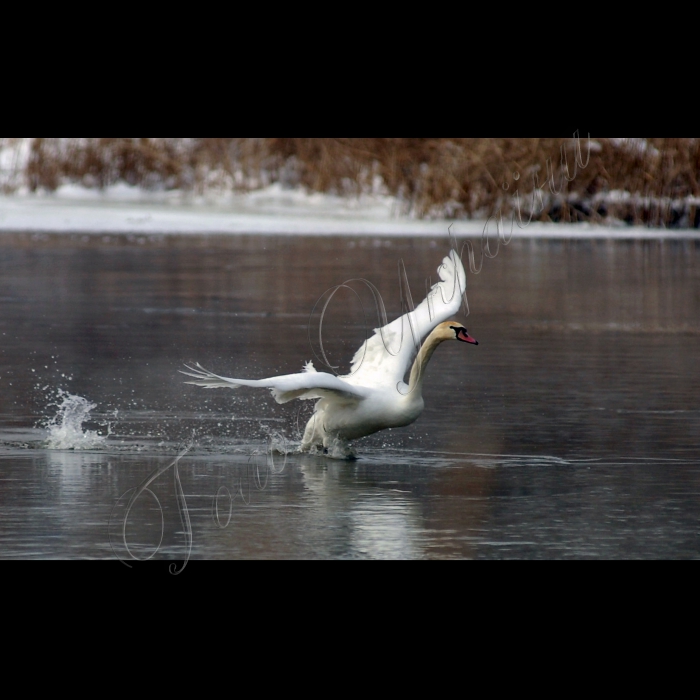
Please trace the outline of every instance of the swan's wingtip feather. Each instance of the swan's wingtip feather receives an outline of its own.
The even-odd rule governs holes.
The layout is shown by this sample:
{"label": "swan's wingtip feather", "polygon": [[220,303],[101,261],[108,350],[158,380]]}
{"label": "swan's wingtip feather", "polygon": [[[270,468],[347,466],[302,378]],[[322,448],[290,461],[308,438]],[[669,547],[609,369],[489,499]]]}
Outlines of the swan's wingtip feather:
{"label": "swan's wingtip feather", "polygon": [[216,376],[209,372],[196,369],[187,365],[183,365],[190,371],[178,370],[180,373],[197,378],[203,379]]}
{"label": "swan's wingtip feather", "polygon": [[181,374],[201,380],[206,378],[201,375],[188,372],[183,372],[185,371],[178,370]]}
{"label": "swan's wingtip feather", "polygon": [[207,379],[209,380],[197,381],[186,381],[183,383],[193,385],[208,389],[219,388],[238,389],[240,385],[235,384],[230,382],[218,381],[215,379]]}

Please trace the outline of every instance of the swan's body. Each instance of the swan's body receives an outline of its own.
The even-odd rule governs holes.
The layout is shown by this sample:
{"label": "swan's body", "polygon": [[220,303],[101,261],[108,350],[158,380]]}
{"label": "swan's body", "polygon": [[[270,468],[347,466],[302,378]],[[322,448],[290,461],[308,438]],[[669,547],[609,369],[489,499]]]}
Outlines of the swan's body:
{"label": "swan's body", "polygon": [[[306,427],[301,446],[303,452],[319,447],[348,454],[347,442],[388,428],[403,427],[415,421],[423,411],[422,387],[425,368],[436,347],[445,340],[456,340],[476,344],[461,323],[445,320],[458,311],[467,284],[464,269],[457,255],[452,251],[437,271],[442,281],[433,286],[425,299],[415,309],[375,332],[360,348],[354,356],[350,373],[342,377],[316,371],[309,362],[302,372],[259,380],[247,380],[222,377],[207,371],[199,365],[184,373],[198,380],[189,383],[208,388],[245,386],[270,388],[277,403],[285,403],[294,399],[318,399],[315,409]],[[403,382],[410,365],[411,369],[408,385]],[[427,335],[419,350],[418,342]]]}

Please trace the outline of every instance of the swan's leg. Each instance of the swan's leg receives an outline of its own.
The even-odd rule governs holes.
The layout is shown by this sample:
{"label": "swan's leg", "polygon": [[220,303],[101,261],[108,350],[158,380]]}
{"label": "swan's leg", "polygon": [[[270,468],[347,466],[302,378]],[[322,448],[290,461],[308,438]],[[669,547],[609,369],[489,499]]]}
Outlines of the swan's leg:
{"label": "swan's leg", "polygon": [[317,404],[316,408],[314,412],[307,423],[300,448],[301,452],[310,452],[322,447],[324,454],[337,459],[356,459],[356,454],[354,450],[347,441],[326,432],[324,425],[324,421],[325,407]]}
{"label": "swan's leg", "polygon": [[323,445],[322,418],[321,411],[316,410],[312,415],[307,423],[300,448],[304,452],[308,452],[315,446],[319,446]]}

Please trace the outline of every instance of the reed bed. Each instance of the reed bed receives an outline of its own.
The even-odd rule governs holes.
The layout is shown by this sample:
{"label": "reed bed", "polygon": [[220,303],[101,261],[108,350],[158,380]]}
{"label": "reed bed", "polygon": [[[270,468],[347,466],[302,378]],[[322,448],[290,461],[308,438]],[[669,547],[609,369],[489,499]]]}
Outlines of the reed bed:
{"label": "reed bed", "polygon": [[65,183],[78,183],[90,188],[104,188],[119,182],[154,190],[178,189],[201,195],[211,191],[249,191],[277,182],[286,187],[350,196],[381,194],[395,196],[403,213],[419,218],[438,217],[457,219],[517,214],[525,220],[609,222],[613,220],[663,227],[700,227],[700,138],[592,139],[563,139],[329,138],[306,139],[300,138],[167,138],[0,139],[0,187],[8,193],[24,186],[31,191],[53,190]]}

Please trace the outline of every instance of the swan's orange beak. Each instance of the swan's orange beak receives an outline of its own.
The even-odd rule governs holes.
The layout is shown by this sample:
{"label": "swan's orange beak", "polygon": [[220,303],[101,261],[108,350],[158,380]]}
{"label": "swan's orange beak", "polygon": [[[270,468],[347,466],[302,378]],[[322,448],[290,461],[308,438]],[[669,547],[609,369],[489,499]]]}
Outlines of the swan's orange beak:
{"label": "swan's orange beak", "polygon": [[478,346],[478,341],[469,335],[466,329],[462,328],[457,332],[457,339],[461,341],[473,344]]}

